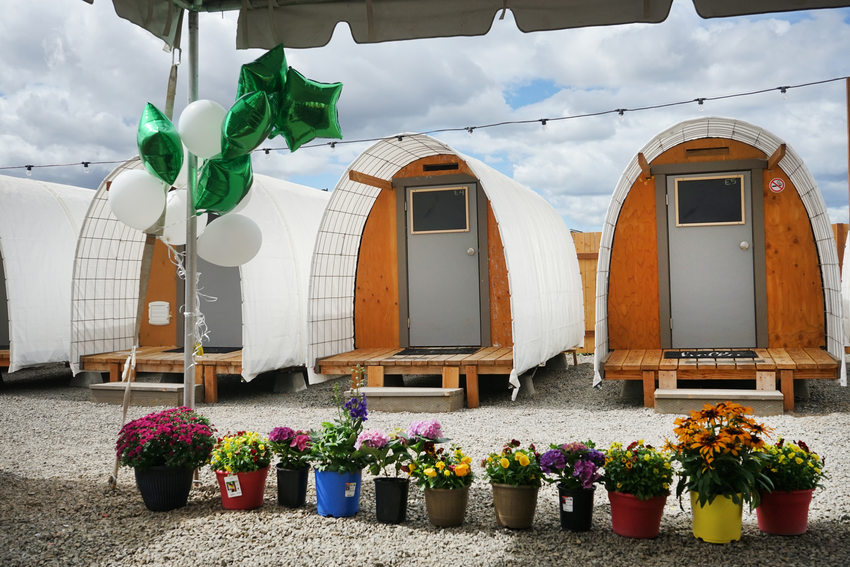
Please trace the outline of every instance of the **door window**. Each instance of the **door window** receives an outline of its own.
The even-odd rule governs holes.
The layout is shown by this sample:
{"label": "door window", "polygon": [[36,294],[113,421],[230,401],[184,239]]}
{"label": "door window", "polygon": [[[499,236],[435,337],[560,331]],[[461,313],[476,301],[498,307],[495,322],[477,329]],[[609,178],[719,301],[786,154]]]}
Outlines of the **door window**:
{"label": "door window", "polygon": [[745,224],[744,189],[743,175],[721,175],[715,176],[681,178],[675,179],[676,226],[705,226]]}
{"label": "door window", "polygon": [[469,232],[469,212],[468,187],[460,186],[456,187],[417,189],[411,189],[410,194],[410,220],[411,234],[459,232]]}

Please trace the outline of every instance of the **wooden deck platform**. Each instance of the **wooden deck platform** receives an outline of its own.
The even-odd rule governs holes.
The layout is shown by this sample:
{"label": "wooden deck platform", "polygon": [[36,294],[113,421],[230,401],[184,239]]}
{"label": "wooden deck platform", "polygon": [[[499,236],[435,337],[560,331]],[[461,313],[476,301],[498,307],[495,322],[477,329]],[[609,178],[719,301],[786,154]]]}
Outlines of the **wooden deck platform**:
{"label": "wooden deck platform", "polygon": [[[753,350],[757,358],[692,358],[686,359],[664,358],[665,350],[633,350],[623,349],[612,351],[604,362],[604,380],[639,380],[643,381],[644,406],[653,407],[656,387],[663,389],[676,389],[678,380],[754,380],[758,390],[776,390],[778,380],[784,400],[784,410],[789,411],[794,409],[794,380],[805,379],[838,379],[839,362],[824,350],[817,348],[799,348],[737,349],[730,350]],[[708,351],[711,349],[687,349]]]}
{"label": "wooden deck platform", "polygon": [[[227,353],[209,353],[196,358],[195,383],[204,385],[204,403],[216,403],[218,399],[217,374],[242,374],[242,351],[240,349]],[[157,347],[139,347],[136,351],[136,372],[177,373],[182,374],[184,370],[184,354],[180,352],[166,352],[179,347],[173,346],[161,346]],[[120,382],[124,364],[131,350],[118,351],[81,357],[80,370],[108,372],[110,382]]]}
{"label": "wooden deck platform", "polygon": [[513,364],[513,350],[509,347],[485,347],[471,354],[419,355],[399,355],[401,348],[386,348],[360,349],[320,359],[316,364],[316,371],[321,374],[338,375],[350,374],[356,379],[356,366],[363,366],[366,371],[367,387],[384,387],[384,375],[441,374],[443,388],[458,388],[461,374],[466,377],[466,405],[470,408],[479,407],[478,378],[479,374],[510,374]]}

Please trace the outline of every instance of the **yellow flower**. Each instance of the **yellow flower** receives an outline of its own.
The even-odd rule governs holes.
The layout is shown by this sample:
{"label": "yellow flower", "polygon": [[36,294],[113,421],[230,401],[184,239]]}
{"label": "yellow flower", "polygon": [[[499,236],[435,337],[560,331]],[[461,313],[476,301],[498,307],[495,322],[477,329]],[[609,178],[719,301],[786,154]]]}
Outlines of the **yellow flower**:
{"label": "yellow flower", "polygon": [[527,455],[523,454],[525,453],[521,453],[517,455],[517,459],[520,465],[524,467],[529,465],[530,461],[530,460]]}
{"label": "yellow flower", "polygon": [[410,463],[408,466],[408,472],[411,473],[416,469],[416,465],[414,463]]}
{"label": "yellow flower", "polygon": [[644,460],[646,461],[650,461],[651,459],[651,455],[647,453],[647,454],[644,455]]}
{"label": "yellow flower", "polygon": [[443,471],[444,476],[449,477],[451,476],[451,470],[447,469]]}
{"label": "yellow flower", "polygon": [[795,457],[794,462],[799,465],[803,463],[803,459],[799,457]]}
{"label": "yellow flower", "polygon": [[265,449],[265,445],[261,443],[258,447],[260,451],[264,451]]}
{"label": "yellow flower", "polygon": [[423,471],[425,475],[432,478],[436,476],[437,472],[434,468],[430,467]]}
{"label": "yellow flower", "polygon": [[438,461],[435,465],[436,468],[441,471],[445,468],[446,464],[442,461]]}
{"label": "yellow flower", "polygon": [[454,470],[456,476],[460,477],[464,477],[469,473],[470,469],[469,464],[463,463],[464,464],[457,465]]}
{"label": "yellow flower", "polygon": [[232,472],[232,469],[230,465],[225,465],[225,467],[224,468],[226,472]]}
{"label": "yellow flower", "polygon": [[669,462],[665,462],[664,464],[664,468],[666,469],[670,469],[671,468],[671,464]]}
{"label": "yellow flower", "polygon": [[669,488],[669,484],[666,482],[665,481],[662,485],[665,490]]}
{"label": "yellow flower", "polygon": [[502,457],[499,462],[502,468],[508,468],[510,464],[507,458],[503,457]]}
{"label": "yellow flower", "polygon": [[470,464],[472,461],[471,457],[466,456],[461,459],[461,463],[466,464]]}

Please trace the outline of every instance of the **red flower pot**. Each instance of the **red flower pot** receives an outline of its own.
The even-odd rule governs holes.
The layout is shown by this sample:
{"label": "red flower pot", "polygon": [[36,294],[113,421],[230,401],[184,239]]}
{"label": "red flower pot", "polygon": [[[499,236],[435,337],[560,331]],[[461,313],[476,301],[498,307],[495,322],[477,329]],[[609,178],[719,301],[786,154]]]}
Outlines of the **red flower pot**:
{"label": "red flower pot", "polygon": [[265,487],[269,466],[259,470],[250,472],[231,473],[224,471],[215,471],[222,498],[223,509],[249,510],[261,507],[263,503]]}
{"label": "red flower pot", "polygon": [[609,491],[608,496],[611,508],[612,530],[620,536],[635,538],[654,538],[658,536],[662,517],[667,495],[658,496],[647,500],[642,500],[631,494]]}
{"label": "red flower pot", "polygon": [[813,489],[805,490],[783,491],[776,491],[768,493],[761,493],[761,503],[756,509],[759,529],[766,533],[780,535],[799,535],[807,532],[808,512],[813,493]]}

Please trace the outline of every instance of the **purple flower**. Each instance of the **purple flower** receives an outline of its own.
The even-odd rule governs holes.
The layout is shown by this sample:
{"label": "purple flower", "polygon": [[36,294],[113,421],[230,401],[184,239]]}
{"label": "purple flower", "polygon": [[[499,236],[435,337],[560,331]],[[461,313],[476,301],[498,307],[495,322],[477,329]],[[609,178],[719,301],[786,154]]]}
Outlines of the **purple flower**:
{"label": "purple flower", "polygon": [[384,448],[389,442],[389,438],[387,434],[380,430],[367,430],[360,433],[355,443],[355,449],[358,450],[363,446],[379,449]]}
{"label": "purple flower", "polygon": [[367,419],[367,404],[365,396],[354,396],[347,401],[344,405],[344,409],[348,410],[350,417],[355,420],[366,421]]}
{"label": "purple flower", "polygon": [[540,465],[543,472],[549,474],[556,473],[563,470],[567,464],[564,456],[560,450],[556,449],[550,449],[544,453],[540,458]]}
{"label": "purple flower", "polygon": [[291,440],[296,434],[294,430],[288,427],[274,427],[269,434],[269,441],[281,443]]}
{"label": "purple flower", "polygon": [[408,429],[408,435],[411,437],[423,437],[428,439],[435,440],[442,438],[442,432],[440,423],[436,420],[424,420],[426,421],[413,422]]}

